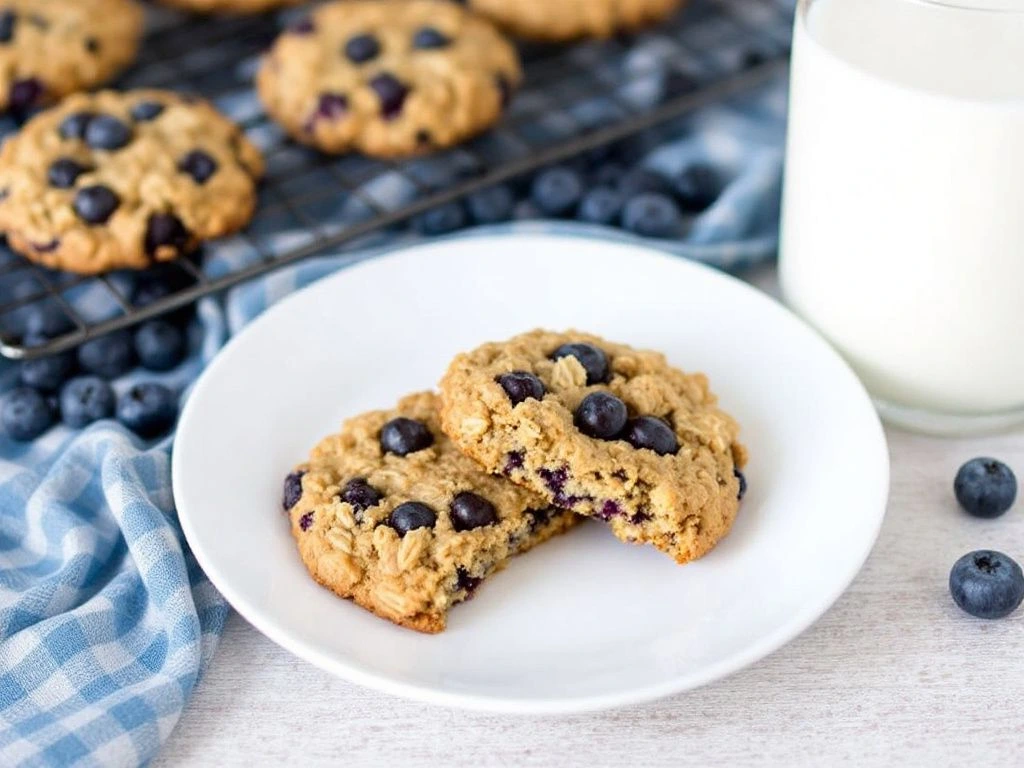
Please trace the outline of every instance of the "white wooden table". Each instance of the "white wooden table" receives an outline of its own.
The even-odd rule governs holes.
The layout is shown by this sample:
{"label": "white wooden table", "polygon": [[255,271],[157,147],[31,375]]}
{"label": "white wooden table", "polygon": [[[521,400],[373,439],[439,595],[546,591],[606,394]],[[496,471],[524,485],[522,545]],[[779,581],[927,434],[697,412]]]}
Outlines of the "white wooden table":
{"label": "white wooden table", "polygon": [[890,504],[880,538],[865,568],[847,593],[813,628],[774,655],[720,683],[654,703],[603,713],[564,717],[499,716],[450,710],[389,697],[339,680],[279,648],[233,613],[211,667],[155,765],[162,766],[375,766],[585,766],[900,765],[905,766],[1024,765],[1024,608],[1003,621],[983,622],[964,615],[952,602],[947,589],[948,570],[959,556],[976,548],[1000,549],[1024,563],[1024,499],[998,521],[978,521],[959,511],[952,493],[953,476],[962,462],[977,455],[993,455],[1008,462],[1024,481],[1024,433],[976,439],[944,440],[888,431],[893,472]]}

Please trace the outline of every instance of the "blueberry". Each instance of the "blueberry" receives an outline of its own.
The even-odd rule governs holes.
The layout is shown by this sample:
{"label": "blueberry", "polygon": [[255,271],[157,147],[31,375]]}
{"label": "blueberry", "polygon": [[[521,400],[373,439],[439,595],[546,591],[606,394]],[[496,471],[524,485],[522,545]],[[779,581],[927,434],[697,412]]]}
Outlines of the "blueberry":
{"label": "blueberry", "polygon": [[419,49],[436,49],[443,48],[449,45],[451,41],[448,37],[433,27],[423,27],[415,32],[412,43],[414,48]]}
{"label": "blueberry", "polygon": [[555,167],[543,171],[535,177],[531,191],[531,198],[542,214],[550,216],[568,216],[574,212],[583,195],[583,182],[578,173],[566,167]]}
{"label": "blueberry", "polygon": [[114,379],[128,372],[133,366],[135,362],[134,350],[131,335],[127,330],[121,330],[86,342],[78,348],[78,361],[81,368],[88,373],[107,379]]}
{"label": "blueberry", "polygon": [[957,473],[954,484],[955,495],[961,507],[971,515],[982,518],[996,518],[1005,513],[1014,503],[1017,492],[1017,482],[1014,474],[1008,466],[995,459],[985,457],[974,459],[964,464]]}
{"label": "blueberry", "polygon": [[468,600],[483,581],[483,577],[477,577],[473,576],[464,568],[460,566],[456,570],[456,590],[466,591],[466,599]]}
{"label": "blueberry", "polygon": [[55,415],[52,406],[44,395],[31,388],[20,387],[10,391],[4,400],[0,416],[4,429],[11,438],[18,441],[30,441],[45,432],[55,422]]}
{"label": "blueberry", "polygon": [[148,122],[153,120],[163,113],[165,109],[164,105],[158,102],[152,101],[143,101],[135,104],[131,107],[130,112],[131,117],[136,121],[141,122]]}
{"label": "blueberry", "polygon": [[473,220],[478,224],[493,224],[507,221],[512,218],[515,204],[515,198],[512,190],[508,185],[500,184],[470,194],[467,199],[467,205]]}
{"label": "blueberry", "polygon": [[73,202],[74,210],[82,220],[89,224],[103,224],[113,215],[120,203],[120,199],[114,191],[104,185],[93,185],[79,189],[75,195]]}
{"label": "blueberry", "polygon": [[179,161],[178,170],[191,176],[196,183],[202,185],[214,175],[218,168],[216,160],[207,153],[201,150],[192,150]]}
{"label": "blueberry", "polygon": [[676,179],[674,185],[675,197],[682,209],[690,213],[701,213],[710,207],[717,199],[721,190],[721,185],[717,172],[709,166],[700,164],[688,166]]}
{"label": "blueberry", "polygon": [[134,342],[136,354],[142,367],[154,371],[167,371],[177,366],[185,358],[186,348],[184,335],[175,325],[165,320],[152,320],[144,323],[136,330]]}
{"label": "blueberry", "polygon": [[461,492],[455,496],[450,506],[450,512],[453,528],[459,532],[465,531],[497,523],[498,518],[495,508],[489,501],[478,495],[470,492]]}
{"label": "blueberry", "polygon": [[586,371],[587,376],[586,385],[592,385],[602,383],[607,383],[610,377],[609,363],[606,354],[600,349],[590,344],[584,343],[568,343],[557,348],[551,355],[551,359],[556,360],[568,356],[575,357]]}
{"label": "blueberry", "polygon": [[383,497],[381,492],[369,484],[365,478],[354,478],[347,483],[340,494],[341,500],[351,505],[357,512],[361,512],[378,504]]}
{"label": "blueberry", "polygon": [[737,468],[734,468],[733,472],[739,483],[738,499],[742,500],[746,494],[748,487],[746,476],[742,471]]}
{"label": "blueberry", "polygon": [[618,221],[622,211],[624,199],[621,193],[606,187],[597,187],[586,193],[581,202],[576,217],[583,222],[605,225],[614,225]]}
{"label": "blueberry", "polygon": [[84,138],[86,143],[93,149],[108,150],[117,150],[128,144],[132,136],[132,131],[130,127],[120,120],[110,115],[100,114],[89,120],[85,130]]}
{"label": "blueberry", "polygon": [[466,212],[462,204],[456,200],[428,210],[416,217],[414,224],[417,231],[426,236],[446,234],[464,227],[467,222]]}
{"label": "blueberry", "polygon": [[9,109],[13,112],[20,113],[24,112],[38,103],[45,92],[42,82],[35,78],[25,78],[13,82],[10,89],[8,100]]}
{"label": "blueberry", "polygon": [[607,392],[594,392],[587,396],[580,404],[576,410],[574,417],[574,423],[579,430],[588,436],[602,439],[611,440],[618,436],[626,425],[628,417],[626,405],[617,397]]}
{"label": "blueberry", "polygon": [[652,416],[642,416],[630,421],[627,426],[624,435],[625,440],[638,449],[648,449],[660,455],[672,455],[678,452],[679,446],[676,434],[667,422],[660,418]]}
{"label": "blueberry", "polygon": [[173,425],[177,415],[177,402],[173,391],[164,385],[153,382],[135,384],[124,393],[117,403],[117,420],[143,438],[155,437],[165,432]]}
{"label": "blueberry", "polygon": [[84,139],[86,130],[88,124],[94,116],[91,112],[77,112],[70,115],[63,120],[58,129],[58,133],[63,139],[70,140],[80,140]]}
{"label": "blueberry", "polygon": [[60,411],[65,424],[73,428],[82,428],[98,420],[109,418],[114,414],[116,398],[112,387],[103,379],[93,376],[82,376],[70,380],[60,391]]}
{"label": "blueberry", "polygon": [[433,444],[434,438],[428,427],[422,422],[407,418],[399,417],[385,424],[380,433],[380,443],[383,453],[392,453],[402,456],[428,448]]}
{"label": "blueberry", "polygon": [[72,331],[74,327],[70,319],[56,304],[48,303],[35,305],[29,310],[25,322],[25,328],[26,346],[37,346],[40,341],[63,335]]}
{"label": "blueberry", "polygon": [[[170,295],[183,286],[178,286],[154,277],[146,277],[137,282],[132,293],[132,304],[137,307],[146,307]],[[186,326],[194,314],[194,308],[191,304],[161,316],[165,319],[181,327]]]}
{"label": "blueberry", "polygon": [[617,188],[626,174],[626,170],[622,165],[612,162],[604,162],[594,171],[592,181],[595,186],[600,187],[608,187]]}
{"label": "blueberry", "polygon": [[546,391],[543,383],[538,377],[531,373],[523,371],[515,371],[497,376],[497,382],[504,390],[514,406],[530,398],[541,400]]}
{"label": "blueberry", "polygon": [[9,43],[12,39],[17,18],[15,13],[10,10],[5,10],[0,13],[0,43]]}
{"label": "blueberry", "polygon": [[497,74],[495,77],[495,85],[499,92],[501,104],[503,108],[507,107],[511,101],[512,95],[512,87],[508,78],[503,74]]}
{"label": "blueberry", "polygon": [[[26,360],[20,363],[19,376],[21,383],[26,386],[47,392],[57,391],[74,371],[76,363],[73,352],[63,352],[30,360]],[[36,341],[41,342],[45,341],[40,337],[30,337],[25,343],[29,346],[36,346]]]}
{"label": "blueberry", "polygon": [[432,528],[436,522],[436,513],[428,505],[418,502],[406,502],[396,507],[389,516],[389,524],[402,536],[413,530],[421,528]]}
{"label": "blueberry", "polygon": [[291,510],[299,500],[302,494],[302,479],[305,474],[305,471],[296,471],[287,475],[284,481],[283,487],[282,506],[285,511]]}
{"label": "blueberry", "polygon": [[78,177],[91,169],[70,158],[59,158],[51,164],[48,170],[48,181],[51,186],[62,189],[68,189],[73,187]]}
{"label": "blueberry", "polygon": [[179,218],[173,214],[167,213],[158,213],[152,215],[149,219],[144,239],[144,247],[147,254],[154,255],[160,248],[172,248],[178,255],[188,250],[191,237],[189,232]]}
{"label": "blueberry", "polygon": [[316,28],[314,23],[311,18],[307,17],[296,22],[289,27],[287,31],[293,34],[303,36],[311,34],[315,31]]}
{"label": "blueberry", "polygon": [[625,205],[622,216],[623,226],[628,230],[643,237],[658,238],[675,238],[681,233],[683,221],[679,208],[672,199],[661,194],[645,193],[632,198]]}
{"label": "blueberry", "polygon": [[949,588],[954,600],[961,609],[973,616],[984,619],[998,619],[1009,615],[1024,602],[1024,573],[1015,561],[999,551],[979,550],[965,555],[954,564],[949,576]]}
{"label": "blueberry", "polygon": [[641,167],[636,167],[627,172],[619,182],[618,189],[624,197],[629,198],[643,194],[657,194],[669,197],[673,194],[673,187],[667,178],[660,173]]}
{"label": "blueberry", "polygon": [[381,73],[369,81],[369,86],[377,95],[380,101],[382,115],[387,121],[396,118],[401,112],[409,92],[409,88],[392,75],[388,73]]}
{"label": "blueberry", "polygon": [[364,63],[377,57],[380,51],[380,45],[377,39],[373,35],[367,34],[361,34],[352,37],[347,41],[344,47],[344,53],[347,58],[354,63]]}

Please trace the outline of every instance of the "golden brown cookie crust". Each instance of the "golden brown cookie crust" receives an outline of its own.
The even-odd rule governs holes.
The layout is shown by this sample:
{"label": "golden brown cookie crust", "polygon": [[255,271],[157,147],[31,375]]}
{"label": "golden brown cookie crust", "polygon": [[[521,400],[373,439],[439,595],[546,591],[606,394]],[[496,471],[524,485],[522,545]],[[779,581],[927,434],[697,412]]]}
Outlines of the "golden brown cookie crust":
{"label": "golden brown cookie crust", "polygon": [[261,13],[280,8],[297,5],[308,0],[158,0],[163,4],[193,13],[209,13],[240,14]]}
{"label": "golden brown cookie crust", "polygon": [[[326,438],[314,448],[307,463],[300,466],[302,495],[289,511],[291,526],[303,562],[316,582],[384,618],[418,631],[434,633],[444,630],[448,610],[472,593],[460,584],[459,572],[478,581],[503,568],[508,559],[573,526],[579,518],[559,511],[549,516],[544,499],[503,479],[484,474],[474,462],[459,452],[440,430],[437,414],[438,399],[431,393],[421,393],[403,398],[394,410],[369,412],[345,422],[340,433]],[[379,437],[383,425],[399,416],[417,420],[428,426],[435,439],[430,447],[402,456],[382,452]],[[492,503],[498,516],[496,523],[462,531],[455,530],[448,508],[456,494],[468,490]],[[401,535],[387,522],[393,509],[408,500],[425,503],[437,513],[433,528],[418,528]],[[378,504],[360,511],[340,498],[343,489],[353,478],[362,478],[383,495]]]}
{"label": "golden brown cookie crust", "polygon": [[[704,374],[687,374],[669,365],[660,353],[635,349],[581,332],[556,333],[538,330],[500,343],[490,343],[455,358],[441,382],[442,427],[455,443],[489,472],[500,473],[572,512],[607,520],[615,535],[628,542],[649,542],[682,564],[706,554],[729,530],[739,507],[739,480],[734,471],[745,463],[746,451],[738,441],[738,424],[718,407]],[[625,401],[631,416],[646,415],[662,418],[671,425],[681,446],[677,454],[663,456],[620,440],[602,440],[586,436],[574,426],[574,412],[584,397],[595,391],[608,391]],[[612,372],[609,383],[586,385],[586,371],[575,357],[550,358],[560,345],[579,342],[595,345],[607,354]],[[541,400],[529,398],[514,406],[496,377],[514,371],[527,371],[539,377],[547,391]]]}
{"label": "golden brown cookie crust", "polygon": [[588,37],[605,38],[621,32],[629,32],[663,21],[683,5],[683,0],[516,0],[469,0],[469,7],[489,18],[514,35],[536,40],[555,42]]}
{"label": "golden brown cookie crust", "polygon": [[9,39],[0,43],[0,111],[11,109],[23,110],[55,101],[67,94],[94,87],[110,79],[134,61],[143,29],[143,15],[140,6],[133,0],[0,0],[0,13],[5,17],[3,26],[10,24]]}
{"label": "golden brown cookie crust", "polygon": [[[314,9],[308,22],[281,34],[263,61],[257,79],[258,93],[269,114],[296,140],[332,154],[354,150],[376,156],[403,156],[457,144],[485,130],[500,118],[507,100],[521,78],[517,51],[490,23],[445,0],[342,0]],[[398,109],[386,110],[370,82],[381,76],[395,78],[408,92]],[[345,54],[345,45],[353,36],[371,34],[379,44],[379,53],[361,63],[352,62]],[[426,49],[412,47],[415,33],[426,26],[445,35],[449,44]]]}
{"label": "golden brown cookie crust", "polygon": [[[168,91],[140,90],[73,95],[34,118],[0,149],[0,226],[7,234],[9,244],[29,259],[51,267],[90,275],[120,268],[143,268],[156,261],[170,260],[193,249],[199,242],[235,232],[250,220],[256,204],[256,183],[264,165],[259,151],[246,139],[238,127],[205,102],[188,99]],[[65,138],[59,130],[67,117],[81,113],[112,116],[130,126],[133,135],[127,145],[115,150],[94,149],[80,138]],[[74,201],[80,189],[98,184],[115,192],[120,202],[106,222],[90,224],[75,212]],[[177,246],[147,246],[147,235],[153,215],[174,215],[186,229]],[[199,150],[215,160],[217,170],[202,183],[179,168],[186,155]],[[49,177],[51,165],[59,159],[70,159],[86,169],[69,188],[56,188]],[[130,112],[142,102],[157,102],[164,110],[152,120],[135,120]]]}

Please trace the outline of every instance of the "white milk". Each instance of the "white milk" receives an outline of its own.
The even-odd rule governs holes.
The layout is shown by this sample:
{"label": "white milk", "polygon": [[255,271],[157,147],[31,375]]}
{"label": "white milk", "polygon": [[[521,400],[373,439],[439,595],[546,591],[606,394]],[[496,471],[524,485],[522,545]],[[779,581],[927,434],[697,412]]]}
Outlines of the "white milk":
{"label": "white milk", "polygon": [[946,414],[977,415],[1024,409],[1024,0],[959,0],[959,5],[1010,8],[1020,12],[967,11],[914,0],[817,0],[796,23],[780,269],[784,293],[791,306],[824,333],[850,361],[874,396],[894,404]]}

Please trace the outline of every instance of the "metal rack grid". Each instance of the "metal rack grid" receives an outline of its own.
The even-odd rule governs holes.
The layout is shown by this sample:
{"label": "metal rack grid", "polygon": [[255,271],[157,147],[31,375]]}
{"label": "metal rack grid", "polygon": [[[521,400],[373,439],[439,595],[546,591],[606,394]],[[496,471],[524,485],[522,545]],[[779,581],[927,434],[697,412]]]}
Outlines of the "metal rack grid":
{"label": "metal rack grid", "polygon": [[[177,290],[142,307],[132,303],[132,285],[140,273],[82,276],[42,269],[4,248],[0,249],[0,354],[27,359],[67,349],[91,338],[178,308],[299,259],[334,250],[472,192],[626,138],[766,80],[786,65],[793,0],[695,0],[672,22],[628,38],[586,42],[566,47],[524,47],[525,82],[500,126],[471,143],[425,157],[397,162],[353,155],[330,158],[289,142],[261,111],[249,85],[258,57],[279,31],[279,21],[266,18],[172,19],[150,33],[140,62],[119,86],[177,88],[207,97],[237,120],[264,151],[268,168],[256,216],[243,234],[206,245],[199,258],[184,258],[158,267]],[[49,302],[66,314],[74,329],[40,346],[28,348],[20,344],[19,315],[38,302]],[[82,295],[89,294],[90,314],[83,311]],[[640,49],[647,53],[639,60],[630,55]]]}

